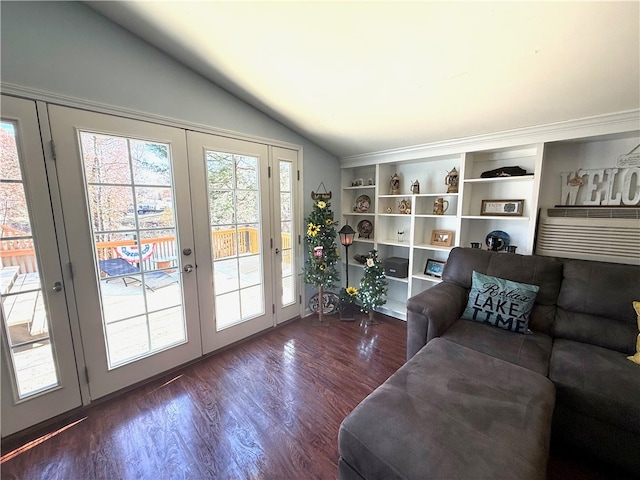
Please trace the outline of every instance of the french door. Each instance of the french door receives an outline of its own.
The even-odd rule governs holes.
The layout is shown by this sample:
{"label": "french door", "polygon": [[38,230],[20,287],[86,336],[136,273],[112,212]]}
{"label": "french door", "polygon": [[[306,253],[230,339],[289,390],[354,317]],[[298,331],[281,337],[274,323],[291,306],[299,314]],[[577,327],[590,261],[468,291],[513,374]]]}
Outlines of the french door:
{"label": "french door", "polygon": [[194,244],[190,196],[189,173],[184,130],[57,106],[49,106],[49,114],[52,137],[55,143],[60,186],[79,314],[91,398],[95,399],[196,358],[202,354],[201,346],[196,275],[197,257]]}
{"label": "french door", "polygon": [[295,263],[298,254],[295,215],[296,209],[297,151],[229,138],[188,131],[187,136],[191,175],[196,247],[199,253],[198,277],[204,352],[209,352],[256,333],[299,314],[298,293],[298,277]]}
{"label": "french door", "polygon": [[3,96],[0,135],[1,150],[0,169],[0,224],[1,234],[0,261],[0,288],[2,327],[1,381],[2,385],[2,436],[8,435],[81,405],[81,397],[73,346],[66,294],[70,282],[66,282],[60,260],[49,186],[49,177],[55,182],[55,164],[45,165],[35,102]]}
{"label": "french door", "polygon": [[299,274],[296,262],[299,255],[297,228],[297,151],[58,106],[48,106],[49,120],[56,151],[58,174],[85,358],[90,397],[95,399],[152,376],[299,315]]}

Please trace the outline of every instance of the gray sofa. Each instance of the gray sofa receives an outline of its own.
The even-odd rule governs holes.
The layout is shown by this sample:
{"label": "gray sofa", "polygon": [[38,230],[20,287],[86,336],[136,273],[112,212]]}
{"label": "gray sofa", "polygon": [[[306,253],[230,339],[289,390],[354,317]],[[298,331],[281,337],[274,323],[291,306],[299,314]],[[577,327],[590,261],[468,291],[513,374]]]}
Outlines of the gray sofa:
{"label": "gray sofa", "polygon": [[[341,424],[339,435],[340,478],[545,478],[550,431],[553,444],[576,449],[586,458],[597,458],[628,474],[640,476],[640,367],[625,358],[634,353],[638,328],[632,302],[640,299],[640,270],[638,266],[499,253],[476,249],[456,248],[451,251],[441,283],[407,300],[407,363],[354,410]],[[468,299],[473,271],[540,287],[529,321],[530,334],[521,334],[460,318]]]}

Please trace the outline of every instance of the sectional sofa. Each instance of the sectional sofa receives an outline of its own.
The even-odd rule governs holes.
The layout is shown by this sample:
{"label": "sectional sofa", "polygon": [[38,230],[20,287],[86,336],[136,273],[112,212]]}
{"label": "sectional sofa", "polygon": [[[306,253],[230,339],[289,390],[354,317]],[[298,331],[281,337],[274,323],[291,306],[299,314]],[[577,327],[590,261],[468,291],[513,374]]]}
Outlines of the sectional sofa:
{"label": "sectional sofa", "polygon": [[[407,363],[352,411],[342,424],[339,431],[340,475],[342,479],[407,478],[486,478],[545,479],[550,444],[577,449],[586,457],[595,457],[632,476],[640,476],[640,366],[626,359],[635,353],[639,324],[631,302],[640,300],[640,266],[500,253],[477,249],[456,248],[451,251],[441,283],[407,300]],[[473,280],[486,279],[482,274],[538,288],[525,329],[516,322],[522,312],[517,308],[498,304],[500,316],[483,315]]]}

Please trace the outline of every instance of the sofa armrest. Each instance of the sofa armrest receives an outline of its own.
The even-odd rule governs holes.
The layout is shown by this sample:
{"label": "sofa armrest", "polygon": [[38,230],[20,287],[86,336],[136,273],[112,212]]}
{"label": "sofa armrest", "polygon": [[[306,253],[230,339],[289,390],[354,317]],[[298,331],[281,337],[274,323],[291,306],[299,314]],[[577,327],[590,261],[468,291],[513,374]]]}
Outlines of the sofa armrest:
{"label": "sofa armrest", "polygon": [[417,353],[427,342],[445,332],[453,323],[459,319],[467,303],[468,289],[452,283],[442,282],[408,299],[407,304],[407,360]]}

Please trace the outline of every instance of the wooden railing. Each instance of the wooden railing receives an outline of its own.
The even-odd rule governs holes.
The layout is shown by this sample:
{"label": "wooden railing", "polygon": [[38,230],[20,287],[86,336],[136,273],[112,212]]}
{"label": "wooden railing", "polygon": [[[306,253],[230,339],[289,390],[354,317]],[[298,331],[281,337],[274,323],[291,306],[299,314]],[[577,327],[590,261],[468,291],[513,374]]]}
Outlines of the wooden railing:
{"label": "wooden railing", "polygon": [[[30,273],[38,271],[32,238],[27,233],[1,225],[0,259],[3,266],[20,266],[20,273]],[[259,252],[259,230],[255,228],[242,227],[238,230],[238,241],[234,239],[236,229],[230,229],[212,232],[212,246],[215,259],[233,256]],[[151,269],[158,268],[159,260],[177,259],[175,236],[165,236],[145,239],[141,239],[139,243],[143,245],[153,244],[153,253],[143,264],[145,269]],[[98,260],[103,260],[117,257],[116,248],[136,245],[136,241],[132,239],[112,241],[97,242],[95,246]],[[291,247],[290,234],[282,232],[281,237],[283,250]]]}

